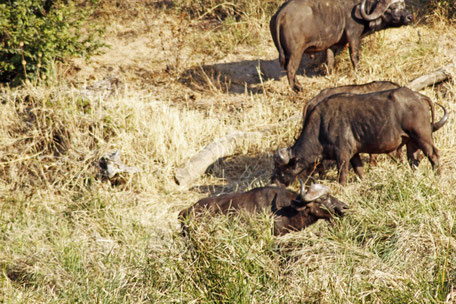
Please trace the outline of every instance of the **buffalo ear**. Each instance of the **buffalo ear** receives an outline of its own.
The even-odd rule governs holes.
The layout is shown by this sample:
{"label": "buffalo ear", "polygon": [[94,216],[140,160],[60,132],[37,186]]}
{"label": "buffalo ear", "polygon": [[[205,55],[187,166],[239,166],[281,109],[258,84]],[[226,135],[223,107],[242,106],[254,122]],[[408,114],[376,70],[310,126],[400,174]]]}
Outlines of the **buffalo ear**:
{"label": "buffalo ear", "polygon": [[373,29],[377,29],[381,24],[382,22],[382,18],[379,18],[375,20],[369,22],[369,28]]}
{"label": "buffalo ear", "polygon": [[292,206],[290,207],[296,208],[294,209],[305,207],[307,203],[303,201],[300,199],[294,199],[295,200],[292,200],[290,205]]}

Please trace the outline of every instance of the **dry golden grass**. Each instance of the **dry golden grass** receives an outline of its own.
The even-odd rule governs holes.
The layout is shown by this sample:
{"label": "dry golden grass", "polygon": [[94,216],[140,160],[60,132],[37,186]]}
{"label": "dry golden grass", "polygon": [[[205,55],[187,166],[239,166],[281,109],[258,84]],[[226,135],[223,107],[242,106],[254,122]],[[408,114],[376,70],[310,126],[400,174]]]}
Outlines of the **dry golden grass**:
{"label": "dry golden grass", "polygon": [[[456,282],[455,200],[456,196],[456,128],[453,115],[456,111],[456,78],[421,91],[450,111],[449,123],[433,135],[441,156],[442,176],[434,176],[426,159],[414,172],[404,162],[396,163],[386,156],[380,157],[377,167],[367,167],[366,178],[360,182],[352,172],[345,188],[337,183],[334,168],[322,182],[330,186],[335,196],[351,205],[350,214],[333,226],[320,222],[304,231],[277,238],[271,236],[271,218],[267,215],[229,219],[224,217],[199,223],[192,239],[180,238],[176,213],[203,197],[215,193],[240,191],[267,184],[272,170],[272,154],[277,148],[290,145],[299,134],[300,122],[292,117],[301,113],[304,102],[326,87],[379,80],[391,80],[404,85],[418,76],[455,62],[456,28],[436,13],[427,23],[381,32],[364,39],[359,72],[353,72],[346,50],[337,57],[337,69],[332,75],[298,76],[306,90],[298,95],[290,91],[285,77],[241,84],[200,68],[223,63],[251,64],[255,60],[273,60],[278,56],[269,36],[266,16],[251,21],[259,36],[255,44],[232,44],[246,30],[238,25],[236,34],[216,27],[206,32],[207,20],[187,18],[164,9],[154,1],[136,1],[117,7],[105,0],[103,13],[98,16],[108,24],[106,40],[112,46],[88,63],[76,60],[60,68],[59,81],[49,84],[36,83],[13,89],[5,88],[0,92],[2,115],[0,122],[0,301],[7,303],[190,302],[271,303],[443,303]],[[175,185],[174,171],[209,143],[233,131],[254,131],[271,129],[259,142],[239,146],[234,155],[218,161],[189,189]],[[97,163],[102,154],[119,149],[126,165],[139,167],[142,172],[126,177],[123,184],[115,186],[99,178]],[[84,90],[106,78],[116,79],[112,89]],[[238,93],[229,93],[229,85],[237,86]],[[231,45],[223,47],[224,36]]]}

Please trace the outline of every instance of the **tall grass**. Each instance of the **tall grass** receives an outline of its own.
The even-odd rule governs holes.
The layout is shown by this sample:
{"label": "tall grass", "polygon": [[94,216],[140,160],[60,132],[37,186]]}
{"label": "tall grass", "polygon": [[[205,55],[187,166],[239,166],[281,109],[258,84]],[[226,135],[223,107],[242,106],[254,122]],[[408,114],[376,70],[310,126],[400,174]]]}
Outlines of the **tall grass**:
{"label": "tall grass", "polygon": [[[233,94],[209,84],[198,90],[182,80],[185,70],[199,65],[201,56],[211,63],[219,62],[210,49],[201,54],[189,37],[205,38],[208,34],[176,18],[144,0],[144,6],[108,7],[118,15],[107,30],[112,50],[86,64],[75,62],[81,71],[69,81],[47,85],[36,83],[13,89],[1,87],[0,154],[0,302],[9,303],[402,303],[444,303],[456,285],[455,192],[456,168],[455,113],[456,85],[453,79],[422,91],[434,101],[445,105],[451,114],[448,124],[432,135],[441,155],[442,175],[435,176],[427,159],[413,172],[403,159],[396,163],[387,156],[379,157],[378,166],[366,166],[365,178],[360,182],[351,171],[347,187],[339,186],[334,168],[321,182],[330,186],[333,194],[350,206],[349,215],[331,225],[322,221],[304,230],[281,237],[271,236],[272,219],[270,214],[206,217],[190,223],[190,236],[182,237],[177,217],[178,212],[211,193],[241,191],[269,183],[272,167],[272,152],[293,142],[300,130],[299,121],[293,118],[301,112],[305,101],[326,87],[381,79],[392,80],[404,85],[417,76],[453,62],[455,29],[443,18],[429,23],[386,31],[364,38],[359,72],[353,72],[346,52],[337,57],[337,69],[332,75],[298,76],[307,89],[300,95],[290,92],[285,78],[246,86],[245,93]],[[260,142],[240,144],[234,155],[218,161],[188,190],[175,185],[174,171],[206,145],[234,130],[255,131],[269,129]],[[112,150],[120,150],[124,163],[141,168],[140,172],[126,177],[121,185],[110,184],[99,177],[98,159]],[[103,77],[110,72],[121,80],[116,92],[87,95],[80,88],[84,82],[96,81]],[[242,45],[242,53],[253,57],[258,56],[258,48],[270,58],[278,57],[271,40],[262,40],[259,45]],[[168,57],[171,53],[163,46],[179,48],[180,66]],[[142,27],[147,12],[156,16],[145,32]],[[148,43],[162,33],[162,42]],[[260,27],[261,35],[268,36],[267,27]],[[169,23],[184,29],[169,29]],[[127,18],[132,11],[138,18]]]}

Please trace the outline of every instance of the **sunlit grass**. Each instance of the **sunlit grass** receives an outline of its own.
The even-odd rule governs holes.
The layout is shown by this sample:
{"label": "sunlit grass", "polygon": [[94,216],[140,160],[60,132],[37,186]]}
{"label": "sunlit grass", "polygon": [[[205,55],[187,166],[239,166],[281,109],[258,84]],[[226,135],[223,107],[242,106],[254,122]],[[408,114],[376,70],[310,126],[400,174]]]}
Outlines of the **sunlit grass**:
{"label": "sunlit grass", "polygon": [[[243,62],[242,56],[277,58],[266,26],[258,26],[267,16],[261,14],[252,25],[265,39],[244,41],[240,47],[233,48],[245,32],[222,31],[210,38],[232,45],[212,51],[208,44],[194,45],[209,35],[153,6],[148,12],[138,5],[128,8],[135,12],[136,20],[123,15],[107,29],[112,50],[86,64],[80,64],[80,73],[68,78],[77,87],[70,89],[68,83],[30,84],[15,89],[1,88],[0,156],[0,302],[11,303],[411,303],[443,303],[456,284],[456,189],[455,95],[456,87],[454,80],[421,91],[434,101],[443,104],[450,112],[449,123],[432,135],[441,155],[442,174],[436,177],[426,157],[413,172],[404,158],[397,163],[387,156],[379,157],[377,166],[366,165],[365,177],[361,182],[351,170],[346,187],[339,186],[334,168],[322,182],[330,187],[334,195],[350,206],[347,216],[331,225],[321,221],[302,231],[279,237],[271,235],[272,219],[269,214],[207,217],[191,222],[191,235],[183,238],[177,218],[178,212],[211,193],[242,191],[269,183],[272,167],[272,154],[277,148],[291,145],[300,131],[299,118],[305,101],[326,87],[379,80],[391,80],[404,85],[416,77],[453,62],[455,28],[440,19],[429,23],[381,32],[364,39],[359,72],[353,72],[346,50],[336,58],[337,70],[330,75],[298,76],[307,89],[299,95],[289,91],[286,79],[269,80],[246,88],[245,93],[231,94],[214,84],[197,83],[205,90],[191,89],[182,79],[186,70],[199,65],[203,56],[206,63],[215,63],[235,48],[237,53],[225,61]],[[257,142],[239,144],[234,155],[218,161],[188,189],[175,184],[173,172],[208,144],[232,131],[264,131],[264,136]],[[125,164],[140,168],[140,172],[126,177],[123,183],[117,186],[100,179],[98,161],[102,155],[119,149]],[[87,97],[79,89],[84,83],[101,79],[107,74],[118,76],[121,83],[115,92]],[[162,15],[150,21],[146,12]]]}

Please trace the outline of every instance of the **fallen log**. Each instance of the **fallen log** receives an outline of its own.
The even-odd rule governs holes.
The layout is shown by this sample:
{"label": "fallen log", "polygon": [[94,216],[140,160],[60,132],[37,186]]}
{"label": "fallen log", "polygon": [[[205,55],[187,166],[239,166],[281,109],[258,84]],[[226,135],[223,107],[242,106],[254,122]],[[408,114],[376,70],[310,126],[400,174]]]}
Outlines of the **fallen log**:
{"label": "fallen log", "polygon": [[451,64],[448,65],[438,70],[429,74],[424,75],[417,78],[411,81],[407,86],[409,88],[413,90],[418,91],[424,89],[425,87],[434,85],[443,81],[447,79],[453,74],[455,73],[455,65]]}
{"label": "fallen log", "polygon": [[246,141],[251,142],[259,140],[265,133],[260,131],[254,132],[243,132],[237,131],[220,138],[206,146],[204,149],[190,159],[185,165],[186,166],[177,169],[174,177],[177,184],[183,186],[187,186],[200,177],[212,163],[214,163],[217,159],[231,155],[235,152],[237,146],[242,142]]}

